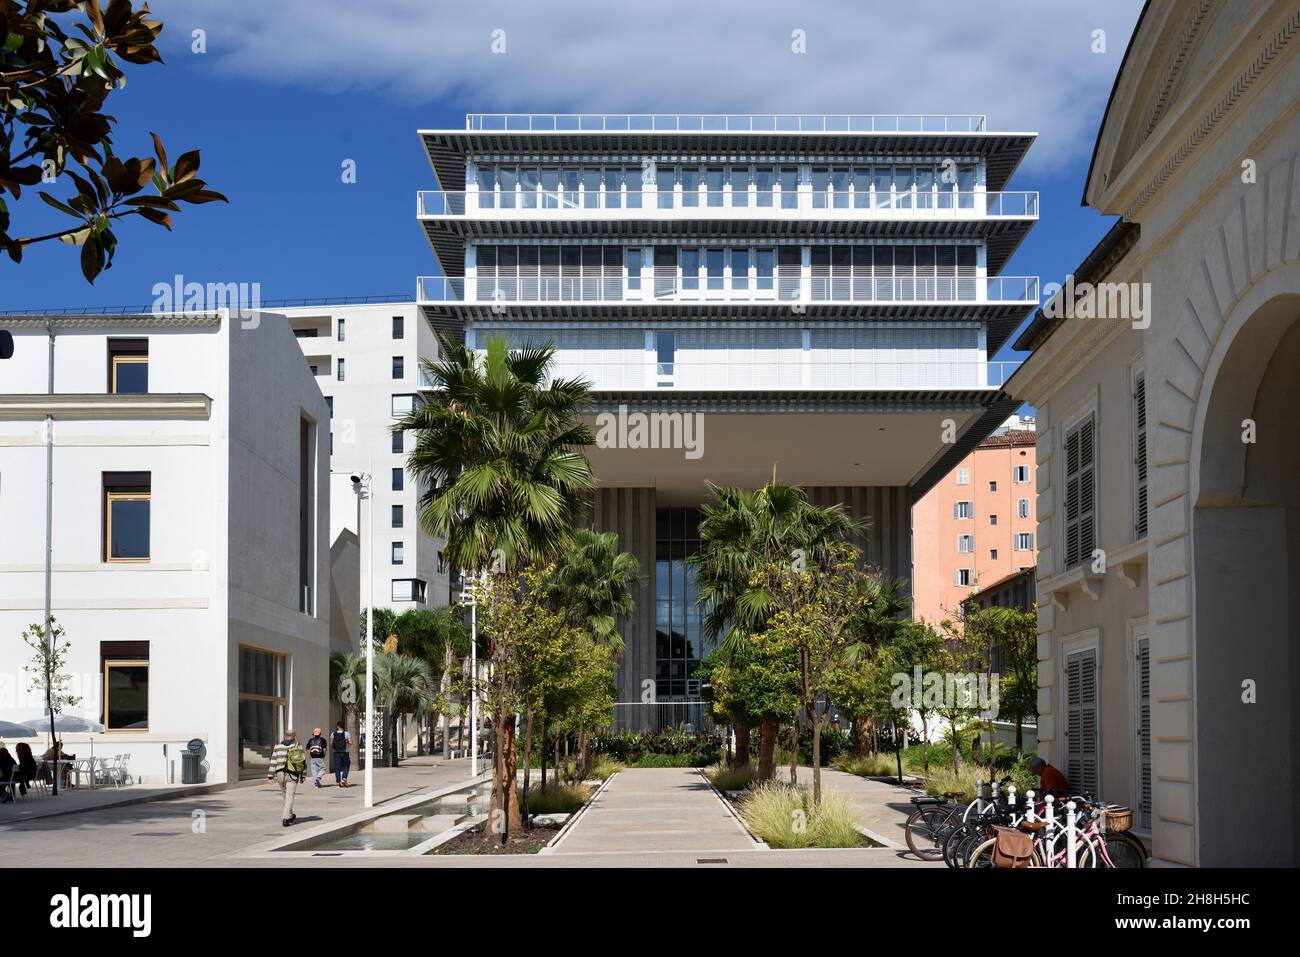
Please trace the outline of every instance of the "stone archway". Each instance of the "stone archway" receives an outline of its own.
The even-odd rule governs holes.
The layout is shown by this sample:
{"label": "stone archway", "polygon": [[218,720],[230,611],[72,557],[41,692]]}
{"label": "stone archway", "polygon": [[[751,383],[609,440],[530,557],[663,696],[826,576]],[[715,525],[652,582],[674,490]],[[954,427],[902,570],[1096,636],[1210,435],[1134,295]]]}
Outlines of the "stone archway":
{"label": "stone archway", "polygon": [[1281,294],[1249,312],[1243,308],[1233,335],[1222,337],[1216,363],[1206,366],[1197,447],[1193,449],[1192,552],[1194,587],[1198,863],[1204,866],[1251,865],[1293,865],[1300,860],[1300,765],[1293,743],[1300,726],[1300,471],[1300,433],[1296,420],[1300,397],[1300,294]]}

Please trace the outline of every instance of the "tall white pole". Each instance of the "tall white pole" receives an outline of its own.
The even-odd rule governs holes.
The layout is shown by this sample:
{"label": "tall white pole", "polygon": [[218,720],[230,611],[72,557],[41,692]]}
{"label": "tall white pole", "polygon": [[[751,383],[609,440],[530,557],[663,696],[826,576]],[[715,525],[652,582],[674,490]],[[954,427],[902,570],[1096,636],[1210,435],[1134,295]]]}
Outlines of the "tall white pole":
{"label": "tall white pole", "polygon": [[472,594],[473,598],[471,605],[471,675],[470,698],[471,773],[472,777],[477,777],[478,773],[477,738],[477,606],[479,598],[479,579],[475,577]]}
{"label": "tall white pole", "polygon": [[373,670],[373,554],[374,550],[373,521],[373,456],[368,459],[368,473],[364,487],[366,495],[367,555],[367,632],[366,655],[366,757],[364,783],[364,807],[373,808],[373,773],[375,729],[373,695],[374,691]]}

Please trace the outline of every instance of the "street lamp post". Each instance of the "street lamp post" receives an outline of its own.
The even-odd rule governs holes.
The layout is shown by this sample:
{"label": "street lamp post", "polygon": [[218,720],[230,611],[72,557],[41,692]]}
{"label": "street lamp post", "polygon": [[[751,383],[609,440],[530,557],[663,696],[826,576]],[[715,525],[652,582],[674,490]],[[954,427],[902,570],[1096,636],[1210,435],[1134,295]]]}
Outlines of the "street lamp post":
{"label": "street lamp post", "polygon": [[[365,579],[366,621],[366,740],[363,796],[365,808],[373,807],[373,742],[374,738],[373,671],[373,531],[372,456],[368,460],[368,472],[348,472],[352,488],[358,499],[357,532],[359,550],[364,549],[367,562],[359,562],[361,578]],[[367,546],[367,535],[363,535],[361,502],[366,501],[364,530],[368,533],[369,541]]]}

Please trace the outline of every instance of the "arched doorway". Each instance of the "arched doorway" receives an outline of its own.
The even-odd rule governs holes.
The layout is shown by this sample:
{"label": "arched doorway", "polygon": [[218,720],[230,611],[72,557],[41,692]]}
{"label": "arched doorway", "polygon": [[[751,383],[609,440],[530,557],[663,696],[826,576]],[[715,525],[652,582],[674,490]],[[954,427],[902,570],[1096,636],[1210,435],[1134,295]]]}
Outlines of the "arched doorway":
{"label": "arched doorway", "polygon": [[[1294,865],[1300,861],[1300,759],[1295,742],[1300,730],[1300,533],[1300,295],[1280,295],[1254,310],[1234,331],[1225,328],[1218,367],[1207,369],[1197,448],[1192,456],[1196,744],[1198,859],[1202,866],[1249,865]],[[1247,683],[1253,683],[1254,703],[1245,701]]]}

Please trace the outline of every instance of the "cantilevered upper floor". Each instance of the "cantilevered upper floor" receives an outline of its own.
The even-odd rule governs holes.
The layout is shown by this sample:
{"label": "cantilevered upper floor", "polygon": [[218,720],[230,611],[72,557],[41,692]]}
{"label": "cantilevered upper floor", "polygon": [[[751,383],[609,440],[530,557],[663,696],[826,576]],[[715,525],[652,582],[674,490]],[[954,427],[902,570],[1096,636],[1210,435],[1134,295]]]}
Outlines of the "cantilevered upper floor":
{"label": "cantilevered upper floor", "polygon": [[417,214],[445,275],[463,273],[465,244],[496,239],[551,239],[585,235],[644,240],[778,238],[786,241],[839,239],[865,241],[905,237],[938,241],[973,240],[987,247],[989,271],[999,272],[1038,216],[1038,193],[1002,189],[1035,137],[1033,133],[991,133],[983,115],[859,115],[469,114],[465,130],[420,131],[440,189],[417,193]]}

